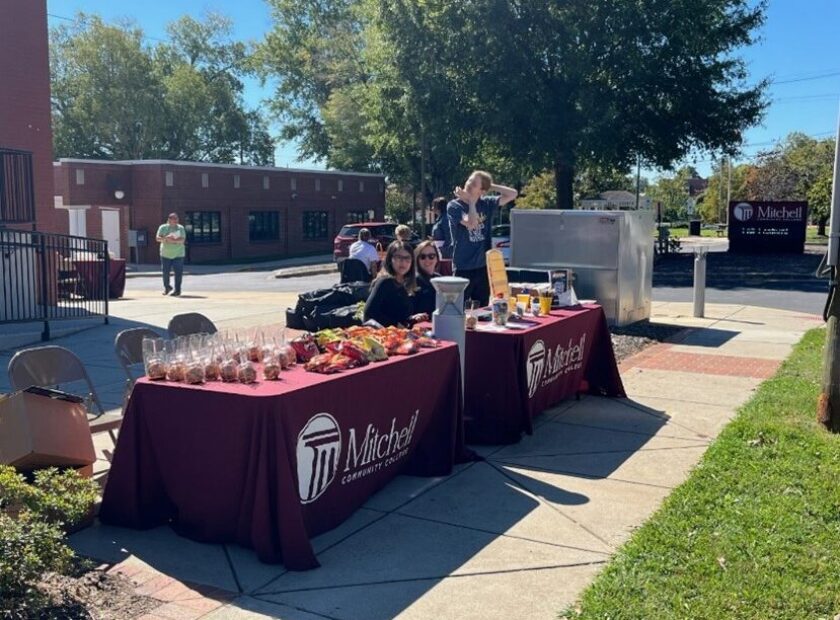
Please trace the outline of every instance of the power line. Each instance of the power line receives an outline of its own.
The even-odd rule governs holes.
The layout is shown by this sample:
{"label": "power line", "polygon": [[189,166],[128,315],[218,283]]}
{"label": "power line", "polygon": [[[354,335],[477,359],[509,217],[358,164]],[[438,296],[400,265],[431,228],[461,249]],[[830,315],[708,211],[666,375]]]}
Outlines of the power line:
{"label": "power line", "polygon": [[803,95],[796,96],[773,98],[772,103],[787,102],[803,100],[832,99],[840,101],[840,93],[827,93],[823,94]]}
{"label": "power line", "polygon": [[811,77],[815,75],[820,75],[827,72],[840,71],[840,67],[836,67],[832,68],[827,68],[796,72],[787,74],[782,74],[775,77],[778,79],[782,79],[786,80],[807,77]]}
{"label": "power line", "polygon": [[[48,17],[52,18],[71,22],[75,22],[77,19],[51,13],[47,13]],[[141,27],[142,37],[144,39],[165,43],[169,43],[167,40],[149,35],[142,31]]]}
{"label": "power line", "polygon": [[782,80],[772,80],[771,85],[779,85],[795,83],[824,79],[836,76],[840,76],[840,70],[836,71],[832,71],[808,77],[804,77]]}
{"label": "power line", "polygon": [[[775,140],[741,145],[740,149],[747,149],[758,148],[777,145],[783,140],[780,138]],[[722,157],[709,157],[702,159],[684,158],[681,162],[693,165],[708,163],[714,163],[720,161]],[[808,137],[816,139],[821,137],[825,137],[831,135],[835,135],[835,131],[831,130],[812,134],[806,134]],[[742,158],[736,157],[732,157],[736,161],[744,159],[753,159],[758,153],[754,153],[751,155],[746,155]]]}

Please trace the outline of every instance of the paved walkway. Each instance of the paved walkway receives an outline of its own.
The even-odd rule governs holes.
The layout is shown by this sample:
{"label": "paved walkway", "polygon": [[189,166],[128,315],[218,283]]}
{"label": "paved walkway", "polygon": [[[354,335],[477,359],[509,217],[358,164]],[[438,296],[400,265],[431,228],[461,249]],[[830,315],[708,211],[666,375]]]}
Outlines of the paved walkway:
{"label": "paved walkway", "polygon": [[[459,466],[453,475],[443,478],[399,477],[338,528],[314,539],[322,568],[306,572],[287,572],[282,566],[261,564],[251,551],[234,546],[201,544],[176,536],[169,527],[140,531],[97,525],[72,536],[74,549],[105,561],[134,580],[139,593],[156,598],[159,606],[144,618],[200,618],[212,620],[274,617],[288,620],[417,618],[550,619],[579,595],[631,533],[653,513],[672,489],[682,482],[723,427],[763,380],[771,376],[806,330],[823,324],[817,316],[737,305],[707,305],[707,319],[691,318],[691,304],[655,303],[652,320],[687,327],[673,342],[657,345],[628,360],[620,367],[629,398],[612,400],[592,397],[567,402],[539,417],[535,434],[512,446],[479,448],[486,461]],[[110,405],[121,402],[120,381],[109,346],[117,325],[70,336],[65,343],[85,358],[99,388],[108,391]],[[205,300],[197,308],[227,326],[279,321],[280,310],[291,301],[276,294]],[[113,306],[121,321],[164,325],[180,301],[156,295]],[[107,468],[107,435],[97,439],[100,473]]]}

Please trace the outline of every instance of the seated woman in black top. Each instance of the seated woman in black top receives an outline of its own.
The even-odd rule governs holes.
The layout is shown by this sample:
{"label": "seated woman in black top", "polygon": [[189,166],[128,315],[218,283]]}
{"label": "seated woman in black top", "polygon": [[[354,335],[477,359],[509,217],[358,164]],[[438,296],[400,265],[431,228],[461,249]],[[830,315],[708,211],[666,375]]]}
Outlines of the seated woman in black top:
{"label": "seated woman in black top", "polygon": [[401,241],[394,241],[389,246],[384,259],[381,273],[373,283],[371,292],[365,305],[364,316],[365,321],[372,319],[384,326],[402,325],[407,326],[414,322],[427,319],[429,317],[413,312],[411,297],[416,291],[416,282],[414,266],[414,257],[409,244]]}
{"label": "seated woman in black top", "polygon": [[429,240],[419,243],[415,251],[416,265],[416,280],[417,290],[412,299],[415,313],[423,313],[431,316],[436,307],[436,291],[431,283],[431,279],[441,275],[435,271],[439,260],[438,251],[433,241]]}

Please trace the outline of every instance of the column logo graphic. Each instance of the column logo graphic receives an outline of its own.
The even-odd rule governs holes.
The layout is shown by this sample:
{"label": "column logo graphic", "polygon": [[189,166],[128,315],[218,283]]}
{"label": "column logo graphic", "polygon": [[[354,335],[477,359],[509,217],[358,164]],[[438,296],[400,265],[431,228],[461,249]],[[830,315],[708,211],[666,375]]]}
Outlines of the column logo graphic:
{"label": "column logo graphic", "polygon": [[743,202],[738,204],[733,207],[733,214],[736,219],[742,222],[750,220],[752,218],[754,209],[750,203]]}
{"label": "column logo graphic", "polygon": [[314,501],[323,494],[334,479],[338,468],[341,451],[341,433],[337,421],[328,413],[319,413],[312,417],[300,432],[297,443],[297,466],[299,494],[302,503],[306,504]]}
{"label": "column logo graphic", "polygon": [[527,357],[527,362],[526,371],[528,386],[528,393],[529,399],[533,397],[540,385],[544,373],[546,358],[546,348],[543,340],[537,340],[532,346]]}

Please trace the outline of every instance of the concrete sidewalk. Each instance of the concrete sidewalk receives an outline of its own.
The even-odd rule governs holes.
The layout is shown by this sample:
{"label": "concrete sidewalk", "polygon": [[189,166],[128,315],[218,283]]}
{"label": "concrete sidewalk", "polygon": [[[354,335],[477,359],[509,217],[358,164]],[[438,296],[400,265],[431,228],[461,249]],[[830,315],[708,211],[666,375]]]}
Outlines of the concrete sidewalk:
{"label": "concrete sidewalk", "polygon": [[[539,417],[535,434],[512,446],[478,448],[485,461],[463,465],[446,478],[399,477],[338,528],[314,539],[322,568],[306,572],[287,572],[282,566],[259,563],[252,551],[232,545],[201,544],[176,536],[169,527],[140,531],[97,525],[72,536],[74,549],[109,563],[133,579],[138,592],[158,600],[158,607],[144,618],[283,618],[288,620],[418,618],[551,619],[582,592],[622,543],[658,508],[664,498],[687,477],[709,445],[762,381],[771,376],[806,330],[823,324],[817,316],[746,306],[708,305],[706,319],[691,318],[691,304],[655,303],[652,320],[686,327],[672,342],[656,345],[625,361],[621,367],[628,399],[585,398],[566,402]],[[274,322],[280,295],[231,297],[207,302],[206,314],[229,326]],[[113,387],[119,379],[106,337],[94,336],[101,328],[65,339],[88,362],[98,386]],[[176,301],[157,294],[120,319],[164,324]],[[104,453],[110,449],[105,436],[96,440],[102,457],[98,470],[107,469]]]}

